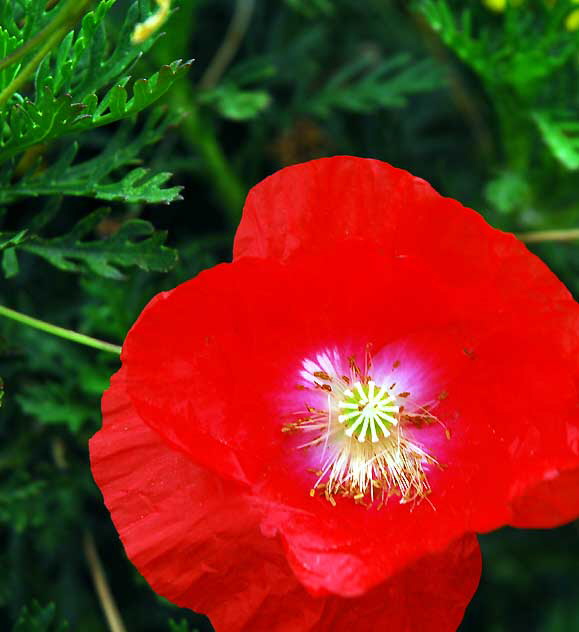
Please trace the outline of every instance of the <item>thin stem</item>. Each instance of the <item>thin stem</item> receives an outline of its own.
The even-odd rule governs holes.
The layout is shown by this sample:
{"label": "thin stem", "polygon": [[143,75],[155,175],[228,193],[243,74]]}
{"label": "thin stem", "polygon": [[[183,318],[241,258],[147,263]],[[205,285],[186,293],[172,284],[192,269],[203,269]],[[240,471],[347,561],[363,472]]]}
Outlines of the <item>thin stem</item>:
{"label": "thin stem", "polygon": [[410,8],[410,2],[402,9],[412,19],[424,41],[425,45],[433,57],[443,67],[448,83],[451,96],[457,109],[471,129],[473,135],[477,142],[477,148],[484,157],[488,159],[492,158],[495,153],[494,141],[477,99],[473,95],[464,79],[462,71],[457,70],[456,65],[446,46],[438,34],[429,24],[425,17]]}
{"label": "thin stem", "polygon": [[190,83],[185,81],[180,81],[173,89],[171,101],[172,105],[186,113],[181,126],[184,139],[188,144],[199,152],[202,158],[205,171],[224,209],[229,224],[232,228],[236,228],[239,222],[246,192],[245,186],[229,162],[223,148],[220,144],[213,125],[201,112],[197,104],[194,89]]}
{"label": "thin stem", "polygon": [[[194,152],[200,156],[201,166],[222,209],[230,228],[235,230],[239,222],[247,188],[228,156],[220,141],[216,128],[209,116],[202,109],[198,102],[198,91],[191,81],[179,81],[172,87],[168,101],[169,106],[178,112],[185,114],[180,125],[183,139]],[[179,42],[186,42],[191,35],[192,22],[195,18],[194,13],[197,8],[198,2],[188,2],[189,14],[175,33],[176,37],[170,41],[166,38],[163,47],[156,46],[152,50],[153,57],[159,64],[166,63],[167,56],[171,57],[177,54]],[[248,19],[247,9],[254,1],[240,0],[238,4],[244,4],[245,20]],[[213,67],[213,61],[208,65]]]}
{"label": "thin stem", "polygon": [[520,240],[529,243],[535,243],[551,241],[568,241],[579,240],[579,228],[575,228],[571,229],[560,229],[537,231],[524,232],[516,235]]}
{"label": "thin stem", "polygon": [[11,319],[20,323],[43,331],[47,333],[104,351],[118,355],[121,353],[121,347],[62,327],[56,326],[41,320],[28,316],[4,306],[0,306],[0,315]]}
{"label": "thin stem", "polygon": [[237,0],[236,3],[234,13],[223,41],[217,52],[207,68],[199,84],[200,89],[210,89],[216,85],[229,64],[234,57],[242,42],[249,25],[255,4],[255,0]]}
{"label": "thin stem", "polygon": [[[103,565],[98,553],[93,535],[88,529],[85,529],[83,535],[83,549],[85,557],[97,595],[100,604],[106,619],[110,632],[127,632],[121,615],[107,580]],[[69,467],[66,458],[65,445],[61,438],[54,438],[52,441],[52,452],[54,461],[57,468],[62,471],[66,471]]]}
{"label": "thin stem", "polygon": [[69,0],[51,23],[14,53],[0,61],[0,70],[14,63],[33,50],[37,44],[44,42],[44,44],[12,81],[0,94],[0,107],[4,105],[10,98],[17,91],[25,84],[44,58],[62,39],[83,12],[89,0]]}
{"label": "thin stem", "polygon": [[83,545],[84,552],[99,601],[111,632],[127,632],[126,628],[109,586],[103,566],[98,554],[93,536],[90,532],[85,531]]}

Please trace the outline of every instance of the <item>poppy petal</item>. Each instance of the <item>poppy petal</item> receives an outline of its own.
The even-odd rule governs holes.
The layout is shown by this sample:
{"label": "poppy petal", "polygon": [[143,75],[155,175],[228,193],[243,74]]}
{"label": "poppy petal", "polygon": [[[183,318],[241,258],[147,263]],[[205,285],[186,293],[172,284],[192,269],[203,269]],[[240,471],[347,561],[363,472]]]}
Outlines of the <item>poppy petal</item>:
{"label": "poppy petal", "polygon": [[426,629],[436,632],[453,632],[461,620],[465,607],[476,588],[480,574],[480,552],[474,535],[465,536],[440,554],[427,557],[360,598],[346,599],[336,597],[316,598],[307,593],[290,570],[278,539],[264,536],[260,530],[257,513],[251,498],[239,487],[194,464],[183,454],[167,444],[138,417],[127,395],[123,369],[113,379],[103,401],[103,427],[90,442],[92,469],[129,557],[157,592],[179,605],[208,614],[217,632],[348,632],[353,629],[369,632],[386,627],[408,632]]}
{"label": "poppy petal", "polygon": [[309,254],[331,248],[347,239],[358,239],[367,244],[376,244],[392,257],[418,257],[433,264],[449,284],[469,285],[494,278],[496,292],[504,285],[511,294],[518,288],[526,293],[530,285],[538,291],[542,288],[553,297],[568,297],[568,292],[541,261],[529,253],[525,246],[511,235],[495,229],[485,222],[481,215],[450,198],[442,196],[424,180],[381,161],[350,156],[335,156],[286,167],[260,182],[249,192],[234,242],[234,259],[251,256],[283,261],[296,254]]}

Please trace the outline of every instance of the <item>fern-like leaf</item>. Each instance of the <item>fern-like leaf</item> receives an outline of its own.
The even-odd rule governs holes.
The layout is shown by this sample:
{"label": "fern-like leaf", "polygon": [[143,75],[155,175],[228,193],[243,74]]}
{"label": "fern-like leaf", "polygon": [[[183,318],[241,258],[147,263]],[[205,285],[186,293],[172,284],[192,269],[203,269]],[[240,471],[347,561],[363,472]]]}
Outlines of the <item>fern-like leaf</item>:
{"label": "fern-like leaf", "polygon": [[124,167],[134,165],[143,149],[147,146],[158,142],[170,125],[174,124],[174,119],[164,116],[163,110],[159,109],[152,113],[142,131],[134,137],[130,139],[131,125],[123,126],[96,157],[79,163],[74,163],[78,148],[78,143],[72,143],[53,164],[48,165],[41,173],[32,172],[13,182],[0,183],[0,204],[8,204],[20,198],[55,195],[83,196],[105,201],[121,201],[131,203],[170,203],[181,198],[180,193],[181,187],[165,187],[166,183],[170,177],[170,173],[152,173],[141,167],[132,169],[121,178],[116,178],[111,174]]}
{"label": "fern-like leaf", "polygon": [[434,89],[442,85],[443,80],[440,72],[433,62],[427,60],[419,62],[412,62],[409,55],[399,54],[376,65],[371,58],[362,58],[347,65],[330,78],[314,99],[308,101],[307,106],[311,112],[321,117],[327,117],[333,108],[362,113],[371,112],[383,107],[401,107],[405,104],[409,95]]}
{"label": "fern-like leaf", "polygon": [[167,271],[175,265],[177,258],[176,252],[164,246],[166,231],[155,231],[150,223],[139,219],[129,220],[122,224],[116,233],[105,239],[85,239],[108,214],[109,209],[99,209],[78,222],[72,230],[65,235],[49,239],[34,237],[21,245],[21,249],[42,257],[61,270],[76,272],[87,270],[101,276],[116,279],[123,279],[121,268],[136,266],[148,271]]}
{"label": "fern-like leaf", "polygon": [[25,100],[12,106],[8,114],[7,123],[0,138],[0,164],[32,146],[55,139],[69,133],[80,132],[130,117],[140,112],[157,100],[170,88],[173,83],[189,69],[191,62],[182,63],[178,60],[164,67],[147,79],[140,79],[135,82],[131,96],[124,85],[128,78],[111,88],[100,102],[95,94],[89,94],[82,102],[74,102],[69,93],[55,98],[49,85],[45,85],[36,102]]}

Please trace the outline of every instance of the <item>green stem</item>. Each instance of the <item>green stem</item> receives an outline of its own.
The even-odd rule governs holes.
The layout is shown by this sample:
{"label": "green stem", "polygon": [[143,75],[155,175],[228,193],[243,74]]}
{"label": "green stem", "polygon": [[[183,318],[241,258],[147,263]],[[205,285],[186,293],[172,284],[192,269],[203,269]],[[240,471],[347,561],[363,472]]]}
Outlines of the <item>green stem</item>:
{"label": "green stem", "polygon": [[104,351],[118,355],[121,353],[121,347],[91,337],[68,329],[53,325],[44,321],[28,316],[6,307],[0,305],[0,315],[11,319],[20,323],[43,331],[47,333]]}
{"label": "green stem", "polygon": [[187,81],[179,81],[172,93],[171,103],[186,113],[181,127],[185,141],[200,153],[207,174],[223,207],[230,226],[236,228],[240,220],[246,189],[243,183],[228,161],[224,151],[219,142],[213,126],[209,120],[199,111],[194,90]]}
{"label": "green stem", "polygon": [[502,88],[490,89],[490,94],[496,110],[507,167],[513,171],[520,173],[527,173],[531,159],[532,140],[534,136],[532,124],[528,116],[529,107],[524,98],[515,92]]}
{"label": "green stem", "polygon": [[44,41],[44,44],[6,88],[0,94],[0,108],[4,105],[14,93],[18,91],[30,77],[44,58],[60,41],[66,35],[70,28],[82,14],[88,4],[89,0],[69,0],[51,23],[14,53],[0,61],[0,70],[11,65],[33,50],[36,45]]}
{"label": "green stem", "polygon": [[[167,105],[184,116],[179,128],[183,139],[200,159],[201,166],[221,207],[231,229],[236,229],[240,219],[247,188],[240,176],[233,167],[222,145],[210,116],[199,107],[197,90],[190,81],[181,80],[173,86],[166,100]],[[191,38],[199,4],[198,0],[181,0],[180,4],[187,17],[173,24],[174,37],[164,39],[155,45],[151,52],[155,64],[166,64],[168,60],[180,56],[182,49]],[[236,0],[236,17],[232,20],[244,29],[253,9],[253,0]],[[232,43],[230,38],[226,46],[228,50],[226,62],[230,56]],[[223,69],[223,59],[220,60],[216,79]],[[228,28],[228,36],[234,37],[234,44],[237,37]],[[216,75],[212,70],[212,82]]]}

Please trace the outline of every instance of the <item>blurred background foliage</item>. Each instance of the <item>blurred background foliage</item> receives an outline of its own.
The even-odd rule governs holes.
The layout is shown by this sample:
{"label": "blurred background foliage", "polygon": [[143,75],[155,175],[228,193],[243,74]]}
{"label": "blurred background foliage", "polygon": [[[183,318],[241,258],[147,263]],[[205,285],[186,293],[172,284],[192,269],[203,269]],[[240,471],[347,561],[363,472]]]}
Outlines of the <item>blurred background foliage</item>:
{"label": "blurred background foliage", "polygon": [[[118,345],[146,302],[157,292],[172,287],[230,256],[232,238],[248,188],[282,166],[330,154],[352,154],[383,159],[427,179],[441,192],[480,210],[493,225],[520,234],[577,295],[579,287],[579,204],[577,197],[579,161],[579,11],[574,0],[363,0],[159,0],[0,0],[0,306]],[[116,355],[77,344],[21,323],[5,310],[0,316],[0,372],[5,386],[0,418],[0,629],[17,632],[99,631],[108,629],[96,584],[103,572],[129,632],[211,630],[206,620],[157,598],[126,559],[89,471],[86,442],[99,426],[99,399],[118,363]],[[486,563],[480,589],[468,610],[461,631],[567,631],[579,629],[579,541],[577,524],[548,532],[505,530],[480,538]]]}

